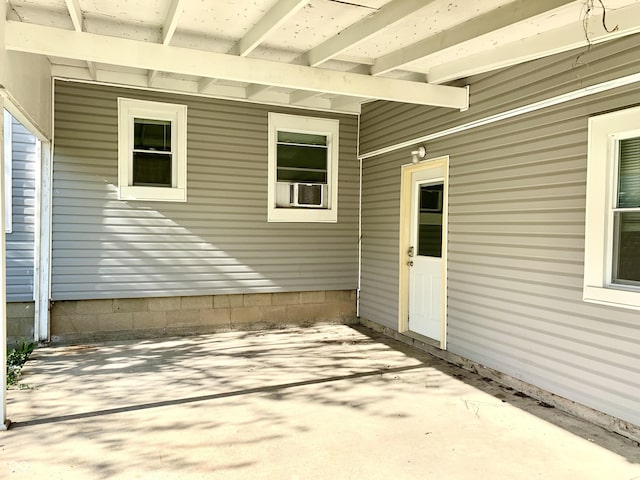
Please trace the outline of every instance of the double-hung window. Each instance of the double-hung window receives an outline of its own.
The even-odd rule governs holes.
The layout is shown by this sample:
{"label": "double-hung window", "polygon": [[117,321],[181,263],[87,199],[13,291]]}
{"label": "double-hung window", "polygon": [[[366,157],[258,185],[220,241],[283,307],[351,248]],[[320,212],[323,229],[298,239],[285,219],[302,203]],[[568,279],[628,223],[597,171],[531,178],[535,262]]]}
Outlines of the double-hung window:
{"label": "double-hung window", "polygon": [[130,200],[169,201],[186,201],[186,121],[187,107],[182,105],[118,98],[118,111],[119,159],[118,165],[119,177],[119,198]]}
{"label": "double-hung window", "polygon": [[590,118],[589,129],[585,254],[584,300],[624,307],[640,309],[640,106]]}
{"label": "double-hung window", "polygon": [[339,125],[338,120],[269,113],[268,198],[268,221],[273,222],[337,222],[337,196]]}

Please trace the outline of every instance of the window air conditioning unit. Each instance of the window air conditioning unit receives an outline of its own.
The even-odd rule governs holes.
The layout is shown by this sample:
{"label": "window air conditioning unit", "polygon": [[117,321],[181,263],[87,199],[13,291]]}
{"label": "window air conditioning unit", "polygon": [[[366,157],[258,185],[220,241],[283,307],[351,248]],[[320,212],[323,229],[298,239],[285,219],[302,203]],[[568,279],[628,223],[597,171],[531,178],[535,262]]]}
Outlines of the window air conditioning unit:
{"label": "window air conditioning unit", "polygon": [[276,207],[327,208],[327,185],[318,183],[288,183],[278,182],[276,190]]}
{"label": "window air conditioning unit", "polygon": [[292,183],[290,193],[291,205],[296,207],[319,208],[324,207],[325,185],[322,184]]}

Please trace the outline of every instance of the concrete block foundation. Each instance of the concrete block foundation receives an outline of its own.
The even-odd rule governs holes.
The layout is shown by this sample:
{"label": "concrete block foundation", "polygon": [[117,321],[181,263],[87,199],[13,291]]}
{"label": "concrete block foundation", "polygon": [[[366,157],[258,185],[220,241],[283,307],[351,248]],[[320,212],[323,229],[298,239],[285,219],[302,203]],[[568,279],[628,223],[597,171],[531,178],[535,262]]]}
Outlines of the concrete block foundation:
{"label": "concrete block foundation", "polygon": [[209,333],[220,331],[274,328],[296,325],[309,325],[317,323],[356,323],[356,292],[352,290],[327,291],[195,296],[150,298],[61,301],[51,302],[51,340],[55,343],[71,343]]}
{"label": "concrete block foundation", "polygon": [[8,345],[13,345],[23,340],[33,341],[34,335],[34,302],[12,302],[6,304],[7,314],[7,341]]}

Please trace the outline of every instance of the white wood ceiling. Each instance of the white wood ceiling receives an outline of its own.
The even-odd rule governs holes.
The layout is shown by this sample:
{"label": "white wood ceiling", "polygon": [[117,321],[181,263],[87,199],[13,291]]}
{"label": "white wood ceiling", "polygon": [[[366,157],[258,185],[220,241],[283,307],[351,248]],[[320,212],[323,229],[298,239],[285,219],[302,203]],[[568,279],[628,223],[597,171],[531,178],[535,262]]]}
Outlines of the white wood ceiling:
{"label": "white wood ceiling", "polygon": [[[384,99],[465,109],[467,98],[465,89],[440,85],[450,81],[597,42],[640,32],[640,0],[254,0],[7,0],[6,49],[46,55],[51,63],[53,76],[312,108],[358,112],[362,102]],[[603,23],[603,5],[606,9],[605,25],[613,32],[606,32]]]}

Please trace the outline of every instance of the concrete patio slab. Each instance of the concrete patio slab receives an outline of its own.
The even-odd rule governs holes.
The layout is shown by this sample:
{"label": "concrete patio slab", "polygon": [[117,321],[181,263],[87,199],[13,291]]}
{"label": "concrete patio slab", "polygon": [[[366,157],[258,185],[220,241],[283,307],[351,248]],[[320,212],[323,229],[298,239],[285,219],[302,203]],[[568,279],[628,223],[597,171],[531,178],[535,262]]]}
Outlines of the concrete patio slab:
{"label": "concrete patio slab", "polygon": [[8,413],[14,423],[9,431],[0,433],[0,478],[85,479],[487,479],[640,479],[640,447],[634,442],[563,413],[490,381],[363,328],[328,325],[296,329],[224,333],[204,336],[39,349],[27,365],[22,379],[31,389],[10,391]]}

